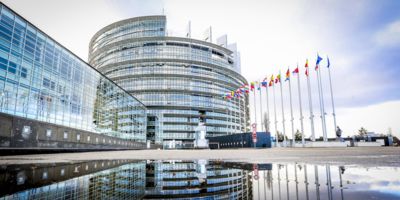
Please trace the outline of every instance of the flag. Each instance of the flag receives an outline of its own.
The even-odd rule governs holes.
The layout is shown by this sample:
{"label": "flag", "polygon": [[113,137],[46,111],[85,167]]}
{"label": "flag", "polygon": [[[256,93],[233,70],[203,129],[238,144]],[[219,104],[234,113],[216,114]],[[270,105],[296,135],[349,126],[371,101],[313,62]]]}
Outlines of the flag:
{"label": "flag", "polygon": [[269,84],[270,88],[272,85],[273,87],[274,81],[275,80],[273,75],[272,74],[270,80]]}
{"label": "flag", "polygon": [[266,79],[265,79],[261,82],[262,86],[263,87],[267,87],[268,83]]}
{"label": "flag", "polygon": [[255,88],[254,82],[251,82],[250,86],[250,90],[253,91]]}
{"label": "flag", "polygon": [[239,88],[238,88],[235,93],[236,93],[238,98],[242,97],[242,90]]}
{"label": "flag", "polygon": [[306,59],[305,68],[306,68],[310,67],[308,65],[308,59]]}
{"label": "flag", "polygon": [[240,98],[240,94],[235,91],[234,93],[234,97],[239,98]]}
{"label": "flag", "polygon": [[307,76],[309,76],[309,72],[307,67],[306,69],[305,74]]}
{"label": "flag", "polygon": [[327,68],[331,67],[330,66],[329,56],[328,58],[327,56]]}
{"label": "flag", "polygon": [[282,75],[278,74],[276,79],[275,82],[276,83],[280,82],[279,83],[282,81],[281,80],[281,76]]}
{"label": "flag", "polygon": [[248,84],[245,84],[241,87],[244,92],[248,94],[249,92]]}
{"label": "flag", "polygon": [[246,92],[247,89],[246,85],[244,85],[239,88],[239,90],[242,92],[240,93]]}
{"label": "flag", "polygon": [[291,73],[296,74],[300,73],[299,72],[299,68],[298,67]]}
{"label": "flag", "polygon": [[260,90],[261,89],[260,84],[257,80],[256,82],[257,88],[257,90]]}
{"label": "flag", "polygon": [[315,70],[318,70],[319,66],[319,63],[323,60],[317,53],[317,59],[316,63]]}
{"label": "flag", "polygon": [[285,81],[291,80],[290,79],[290,70],[288,69],[286,73],[286,77]]}
{"label": "flag", "polygon": [[235,92],[233,91],[231,91],[231,96],[235,97],[233,96],[235,96]]}

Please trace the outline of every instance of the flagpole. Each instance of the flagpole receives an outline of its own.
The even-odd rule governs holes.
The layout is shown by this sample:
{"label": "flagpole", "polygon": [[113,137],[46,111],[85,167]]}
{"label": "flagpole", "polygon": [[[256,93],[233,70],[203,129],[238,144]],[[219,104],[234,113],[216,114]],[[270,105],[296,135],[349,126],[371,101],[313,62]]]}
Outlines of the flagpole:
{"label": "flagpole", "polygon": [[260,117],[261,120],[261,124],[260,122],[261,127],[261,131],[263,131],[264,127],[263,126],[263,113],[262,102],[262,98],[261,87],[259,84],[259,88],[260,102],[260,110],[261,116],[260,115],[261,119]]}
{"label": "flagpole", "polygon": [[289,77],[288,81],[289,87],[290,106],[291,116],[291,120],[292,136],[292,147],[295,147],[295,139],[294,124],[293,110],[292,101],[292,96],[291,85],[291,81]]}
{"label": "flagpole", "polygon": [[265,88],[266,90],[266,95],[267,111],[267,119],[266,124],[267,122],[268,131],[266,128],[266,132],[269,131],[270,133],[270,127],[269,129],[270,125],[270,120],[269,115],[270,117],[269,112],[270,112],[269,107],[269,97],[268,90],[268,86],[267,84]]}
{"label": "flagpole", "polygon": [[[311,140],[314,141],[315,141],[315,136],[314,121],[313,106],[311,93],[311,89],[309,75],[308,73],[307,78],[308,93],[309,105],[310,115],[311,131]],[[306,70],[310,70],[308,68],[308,66]],[[309,73],[309,72],[310,71],[306,72]]]}
{"label": "flagpole", "polygon": [[[334,102],[333,92],[332,85],[331,77],[330,68],[328,64],[328,70],[329,78],[330,86],[331,100],[333,113],[331,114],[333,114],[334,124],[334,134],[336,131],[336,126],[337,128],[336,119],[335,109]],[[329,58],[328,61],[329,63]]]}
{"label": "flagpole", "polygon": [[[277,119],[276,104],[275,86],[274,82],[273,84],[272,82],[273,90],[273,94],[274,110],[274,115],[275,123],[274,121],[275,126],[274,129],[275,127],[275,131],[276,141],[275,145],[277,148],[279,141],[278,134],[277,123],[278,123]],[[274,81],[273,79],[272,81]]]}
{"label": "flagpole", "polygon": [[282,84],[281,77],[279,77],[280,81],[279,79],[280,87],[281,99],[282,115],[283,132],[284,138],[284,145],[286,148],[286,139],[285,124],[284,106],[283,101],[283,95]]}
{"label": "flagpole", "polygon": [[244,133],[246,133],[247,129],[247,100],[248,96],[246,97],[247,92],[246,91],[248,90],[245,90],[244,97]]}
{"label": "flagpole", "polygon": [[320,98],[320,102],[321,120],[322,124],[323,140],[325,142],[327,142],[327,137],[326,128],[325,119],[324,102],[323,92],[322,85],[321,77],[320,72],[320,67],[318,67],[317,71],[318,85]]}
{"label": "flagpole", "polygon": [[241,105],[240,92],[239,94],[238,102],[239,108],[239,116],[240,128],[239,133],[241,133],[242,129],[242,117],[241,114],[242,114],[241,110],[242,112]]}
{"label": "flagpole", "polygon": [[[298,84],[298,90],[299,100],[300,116],[301,127],[302,137],[302,142],[303,148],[305,144],[304,131],[303,117],[302,106],[301,91],[300,82],[300,74],[301,73],[297,72],[298,78],[297,80]],[[297,68],[298,70],[298,65]]]}
{"label": "flagpole", "polygon": [[254,121],[256,129],[257,131],[257,119],[256,104],[256,91],[253,91],[254,97],[254,112],[255,120]]}
{"label": "flagpole", "polygon": [[[256,104],[256,93],[255,88],[253,92],[254,96],[254,109],[255,121],[254,123],[255,127],[256,132],[257,130],[257,119]],[[256,142],[252,142],[254,143],[254,148],[256,148]]]}
{"label": "flagpole", "polygon": [[[229,110],[229,133],[231,136],[232,132],[232,111],[231,109],[227,109]],[[230,105],[229,107],[233,108],[234,104],[235,105],[234,101],[235,97],[234,95],[229,101]]]}
{"label": "flagpole", "polygon": [[325,141],[325,137],[324,128],[323,130],[324,123],[322,118],[323,114],[322,106],[321,93],[321,87],[319,79],[319,68],[316,69],[317,82],[318,88],[319,102],[320,110],[320,114],[322,129],[323,140]]}

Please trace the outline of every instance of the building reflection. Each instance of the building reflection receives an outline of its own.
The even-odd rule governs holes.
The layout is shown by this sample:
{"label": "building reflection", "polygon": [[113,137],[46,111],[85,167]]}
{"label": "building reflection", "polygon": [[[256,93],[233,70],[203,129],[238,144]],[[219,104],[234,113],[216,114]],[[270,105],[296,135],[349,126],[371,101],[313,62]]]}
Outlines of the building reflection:
{"label": "building reflection", "polygon": [[[396,168],[370,169],[329,165],[291,164],[256,164],[199,160],[145,161],[123,160],[101,160],[97,161],[55,164],[55,163],[24,165],[8,165],[0,166],[0,199],[137,199],[277,199],[281,200],[296,199],[368,199],[373,195],[380,199],[397,199],[390,193],[384,193],[388,186],[380,184],[386,181],[387,177],[379,177],[379,173],[390,173],[394,175],[399,174]],[[391,188],[395,186],[397,179],[391,178],[392,184]],[[373,191],[373,187],[379,187],[380,191]]]}
{"label": "building reflection", "polygon": [[54,164],[16,165],[2,166],[0,170],[0,199],[49,199],[53,198],[60,199],[115,199],[138,198],[144,195],[145,172],[145,161],[115,160],[106,160],[104,161],[98,161]]}
{"label": "building reflection", "polygon": [[206,160],[198,160],[194,161],[158,161],[147,163],[147,170],[146,193],[143,199],[190,198],[203,198],[232,199],[252,199],[252,185],[250,171],[244,168],[219,162],[210,162]]}

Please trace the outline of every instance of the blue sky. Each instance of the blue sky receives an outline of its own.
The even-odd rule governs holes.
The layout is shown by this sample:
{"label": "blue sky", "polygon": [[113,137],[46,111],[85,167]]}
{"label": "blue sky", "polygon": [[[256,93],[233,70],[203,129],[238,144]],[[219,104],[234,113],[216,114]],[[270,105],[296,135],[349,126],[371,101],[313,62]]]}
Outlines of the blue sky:
{"label": "blue sky", "polygon": [[[324,57],[329,54],[332,66],[332,75],[338,121],[345,133],[351,135],[364,125],[368,130],[385,133],[390,126],[396,135],[400,135],[400,95],[400,27],[400,0],[300,0],[296,1],[282,0],[218,0],[87,0],[83,1],[75,0],[63,1],[41,0],[2,0],[9,6],[84,59],[87,60],[88,44],[94,33],[110,23],[130,17],[145,15],[165,14],[168,20],[168,28],[173,30],[175,35],[183,36],[187,23],[191,20],[193,37],[199,39],[206,28],[213,26],[213,39],[223,34],[228,34],[228,42],[237,42],[242,56],[242,73],[249,81],[258,80],[276,73],[280,70],[285,71],[289,65],[292,69],[298,63],[302,70],[306,58],[310,59],[310,65],[314,65],[317,52]],[[322,73],[327,113],[331,112],[327,71],[323,68]],[[317,88],[314,71],[311,75],[314,102],[314,109],[318,115]],[[302,79],[304,108],[307,102],[304,78]],[[285,107],[287,107],[288,95],[285,91]],[[324,59],[321,66],[327,65]],[[294,92],[295,99],[298,93]],[[296,116],[298,111],[295,105]],[[329,124],[331,119],[328,115]]]}

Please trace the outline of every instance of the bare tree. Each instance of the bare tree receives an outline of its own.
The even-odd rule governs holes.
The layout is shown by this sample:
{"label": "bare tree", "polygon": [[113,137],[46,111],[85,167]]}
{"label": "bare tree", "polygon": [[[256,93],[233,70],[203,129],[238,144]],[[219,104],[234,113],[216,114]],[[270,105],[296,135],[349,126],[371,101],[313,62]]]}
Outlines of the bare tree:
{"label": "bare tree", "polygon": [[280,142],[284,140],[284,137],[286,138],[287,141],[288,139],[288,138],[285,134],[285,137],[283,134],[284,133],[277,131],[278,137],[278,141],[280,141]]}
{"label": "bare tree", "polygon": [[295,141],[301,141],[302,139],[302,133],[297,129],[296,133],[295,134]]}
{"label": "bare tree", "polygon": [[367,130],[363,127],[361,127],[358,131],[358,135],[362,137],[366,136],[367,134]]}

